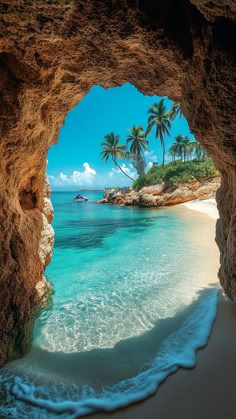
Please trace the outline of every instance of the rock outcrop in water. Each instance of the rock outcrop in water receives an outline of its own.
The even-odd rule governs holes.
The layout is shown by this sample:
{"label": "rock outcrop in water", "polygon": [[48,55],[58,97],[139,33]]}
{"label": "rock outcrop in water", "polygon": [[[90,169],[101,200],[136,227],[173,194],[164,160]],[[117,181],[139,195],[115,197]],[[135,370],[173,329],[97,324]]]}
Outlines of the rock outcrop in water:
{"label": "rock outcrop in water", "polygon": [[217,241],[221,254],[220,281],[229,297],[236,300],[236,153],[235,127],[235,32],[236,8],[234,0],[216,0],[212,2],[200,0],[167,0],[163,2],[148,0],[63,1],[57,0],[38,0],[34,2],[14,0],[0,2],[0,90],[0,128],[1,132],[0,149],[1,160],[0,175],[0,268],[1,272],[0,313],[0,365],[27,349],[29,343],[33,314],[40,297],[37,284],[44,279],[44,270],[51,257],[52,235],[47,223],[51,221],[48,198],[45,206],[45,181],[46,155],[50,146],[57,142],[60,128],[67,114],[89,91],[93,85],[99,84],[106,88],[117,86],[129,82],[136,86],[142,93],[150,95],[166,95],[175,100],[181,101],[184,113],[195,136],[208,152],[222,175],[222,183],[217,195],[220,218],[217,224]]}
{"label": "rock outcrop in water", "polygon": [[128,206],[151,207],[158,207],[174,205],[197,199],[203,200],[214,197],[217,190],[220,186],[220,178],[215,178],[210,181],[198,182],[182,185],[174,190],[167,187],[164,183],[162,184],[144,187],[139,191],[136,191],[132,189],[128,191],[123,191],[123,189],[113,189],[107,190],[104,194],[104,198],[97,202],[101,204],[109,203],[119,205]]}

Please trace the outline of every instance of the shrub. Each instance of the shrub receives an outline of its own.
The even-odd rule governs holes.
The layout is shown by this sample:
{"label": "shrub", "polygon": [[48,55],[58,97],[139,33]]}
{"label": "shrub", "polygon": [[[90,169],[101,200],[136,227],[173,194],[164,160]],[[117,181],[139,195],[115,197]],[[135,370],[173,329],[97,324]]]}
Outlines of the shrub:
{"label": "shrub", "polygon": [[145,174],[144,176],[140,176],[134,181],[133,186],[134,189],[138,190],[142,189],[145,185]]}
{"label": "shrub", "polygon": [[165,182],[168,187],[177,188],[180,184],[190,183],[197,180],[201,181],[215,177],[220,176],[219,172],[215,167],[211,159],[208,157],[203,160],[199,160],[195,159],[191,161],[184,162],[178,161],[174,163],[169,163],[163,166],[156,166],[151,168],[145,175],[138,178],[133,184],[133,188],[138,190],[145,186],[148,186]]}

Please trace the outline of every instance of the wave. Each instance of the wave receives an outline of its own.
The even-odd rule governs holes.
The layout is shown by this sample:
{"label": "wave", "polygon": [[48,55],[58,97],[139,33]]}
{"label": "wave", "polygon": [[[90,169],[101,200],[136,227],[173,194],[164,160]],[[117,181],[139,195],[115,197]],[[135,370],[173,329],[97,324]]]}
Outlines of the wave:
{"label": "wave", "polygon": [[0,408],[0,413],[10,413],[2,417],[22,418],[27,416],[29,412],[29,418],[56,418],[59,414],[61,418],[68,418],[68,416],[73,419],[102,410],[109,412],[128,405],[135,402],[141,401],[154,394],[162,382],[179,368],[193,368],[196,364],[196,353],[198,349],[202,348],[207,344],[216,315],[217,309],[217,297],[218,289],[213,289],[206,297],[202,297],[196,308],[192,313],[184,322],[182,326],[178,331],[171,334],[163,343],[155,359],[149,364],[136,376],[105,388],[101,392],[96,392],[91,386],[81,386],[73,385],[70,390],[71,394],[68,395],[67,383],[61,383],[60,391],[52,386],[37,386],[26,382],[25,378],[18,376],[6,378],[2,378],[2,383],[8,396],[9,406],[14,404],[14,407],[4,408]]}

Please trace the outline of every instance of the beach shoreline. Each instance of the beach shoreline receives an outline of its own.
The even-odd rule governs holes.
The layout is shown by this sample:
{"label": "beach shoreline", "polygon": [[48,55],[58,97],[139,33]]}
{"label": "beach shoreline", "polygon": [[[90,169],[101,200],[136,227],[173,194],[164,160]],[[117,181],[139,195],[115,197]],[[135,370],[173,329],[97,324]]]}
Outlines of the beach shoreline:
{"label": "beach shoreline", "polygon": [[218,307],[217,316],[213,326],[212,332],[206,347],[198,351],[197,356],[197,365],[192,369],[180,369],[175,373],[169,376],[160,386],[156,394],[147,399],[142,402],[131,405],[127,408],[110,413],[100,413],[90,416],[94,419],[104,419],[108,417],[116,419],[139,419],[143,418],[154,419],[221,419],[225,418],[230,419],[235,419],[235,397],[236,375],[236,360],[234,355],[236,347],[236,336],[235,332],[236,324],[236,305],[232,302],[220,292],[218,300]]}
{"label": "beach shoreline", "polygon": [[212,199],[202,200],[195,200],[187,202],[178,205],[184,206],[189,209],[192,210],[203,213],[215,220],[219,218],[219,215],[217,207],[216,201],[213,197]]}
{"label": "beach shoreline", "polygon": [[[99,412],[88,416],[95,419],[104,419],[108,417],[119,419],[140,419],[144,417],[151,419],[209,419],[213,418],[220,419],[224,417],[225,406],[229,406],[229,410],[226,415],[227,419],[234,419],[234,385],[236,384],[236,362],[234,362],[234,347],[236,350],[236,340],[233,330],[236,318],[236,307],[220,291],[218,301],[218,310],[217,317],[214,323],[208,343],[204,349],[198,350],[196,354],[197,362],[196,366],[190,369],[180,368],[174,373],[168,376],[160,386],[155,394],[142,401],[132,404],[125,408],[119,409],[111,413]],[[199,262],[200,282],[200,292],[205,292],[208,287],[219,288],[217,277],[219,251],[214,241],[215,233],[215,218],[207,213],[216,203],[200,202],[204,207],[204,211],[199,211],[197,200],[196,205],[192,205],[191,212],[188,206],[177,205],[165,211],[176,211],[176,217],[190,219],[194,229],[186,231],[185,236],[181,236],[183,240],[187,240],[188,246],[202,247],[202,255],[195,253]],[[140,357],[143,350],[147,350],[146,346],[142,344],[142,337],[135,339],[136,346],[132,351],[132,361],[133,363],[136,351]],[[113,374],[107,363],[104,362],[109,374]],[[191,281],[192,269],[187,274]],[[124,352],[124,347],[122,353],[125,358],[129,351]],[[235,370],[231,378],[231,367]],[[120,343],[118,354],[122,346]],[[197,227],[200,221],[201,228]],[[88,367],[85,361],[84,368]],[[81,373],[80,367],[77,373]],[[129,357],[125,360],[129,362]],[[227,363],[222,364],[222,360]],[[127,362],[127,372],[129,367]],[[228,385],[224,385],[226,380]],[[117,360],[117,364],[121,361]]]}
{"label": "beach shoreline", "polygon": [[[104,419],[108,417],[116,419],[140,419],[145,417],[149,419],[221,419],[224,417],[231,419],[235,419],[235,397],[236,375],[236,359],[234,355],[236,350],[236,305],[225,296],[222,290],[220,290],[218,296],[216,320],[214,322],[209,340],[206,346],[197,352],[197,361],[196,366],[192,369],[178,369],[178,371],[168,377],[160,386],[154,395],[141,402],[129,406],[111,413],[102,412],[90,416],[95,419]],[[218,213],[215,200],[207,200],[205,201],[193,201],[190,203],[180,204],[186,207],[183,211],[191,209],[199,213],[209,216],[209,222],[215,230],[215,221],[218,217]],[[218,286],[218,277],[215,281]]]}

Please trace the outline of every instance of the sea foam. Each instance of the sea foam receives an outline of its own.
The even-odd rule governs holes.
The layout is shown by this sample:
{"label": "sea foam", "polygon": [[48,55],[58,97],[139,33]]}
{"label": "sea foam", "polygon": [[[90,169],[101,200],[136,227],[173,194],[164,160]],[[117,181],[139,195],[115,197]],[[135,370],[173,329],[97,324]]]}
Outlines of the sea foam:
{"label": "sea foam", "polygon": [[[190,316],[185,320],[182,326],[178,331],[171,334],[163,343],[156,357],[146,368],[134,377],[123,381],[108,388],[104,388],[101,392],[97,393],[90,386],[73,387],[73,394],[70,400],[65,400],[65,394],[69,395],[65,388],[66,384],[62,384],[62,390],[60,394],[48,386],[36,386],[19,377],[2,378],[2,384],[6,391],[10,408],[0,408],[0,412],[4,417],[19,418],[24,417],[37,418],[39,417],[43,419],[60,417],[61,418],[75,418],[90,414],[100,410],[104,410],[110,412],[119,408],[127,406],[132,403],[140,401],[150,396],[156,392],[160,383],[179,368],[193,368],[196,364],[196,351],[206,345],[216,316],[217,308],[217,297],[218,289],[214,289],[206,296],[201,298],[197,306]],[[186,344],[180,350],[182,341]]]}

